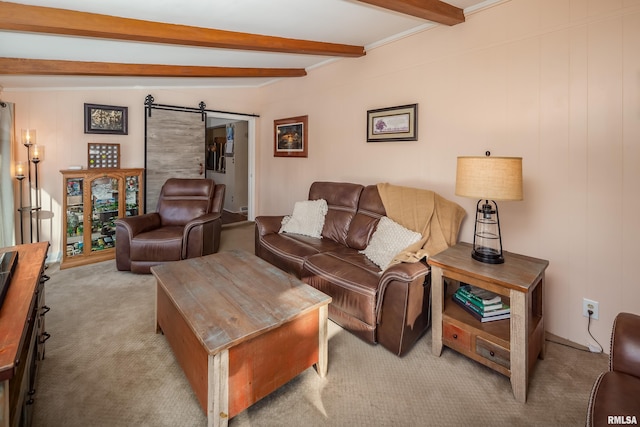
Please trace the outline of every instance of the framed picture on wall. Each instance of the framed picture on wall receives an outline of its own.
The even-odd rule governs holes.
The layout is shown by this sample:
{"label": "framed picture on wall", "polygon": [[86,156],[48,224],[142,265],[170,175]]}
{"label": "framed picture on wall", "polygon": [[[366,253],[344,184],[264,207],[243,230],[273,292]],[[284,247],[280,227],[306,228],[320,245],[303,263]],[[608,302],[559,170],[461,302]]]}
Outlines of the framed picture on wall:
{"label": "framed picture on wall", "polygon": [[87,169],[102,168],[120,168],[120,144],[104,143],[88,143],[88,162]]}
{"label": "framed picture on wall", "polygon": [[308,116],[305,115],[286,119],[274,120],[274,157],[307,157],[308,153],[308,141],[307,132]]}
{"label": "framed picture on wall", "polygon": [[84,133],[91,134],[113,134],[128,135],[128,107],[101,105],[84,103]]}
{"label": "framed picture on wall", "polygon": [[417,104],[409,104],[400,106],[371,110],[367,110],[367,142],[398,141],[417,141],[418,134],[417,121]]}

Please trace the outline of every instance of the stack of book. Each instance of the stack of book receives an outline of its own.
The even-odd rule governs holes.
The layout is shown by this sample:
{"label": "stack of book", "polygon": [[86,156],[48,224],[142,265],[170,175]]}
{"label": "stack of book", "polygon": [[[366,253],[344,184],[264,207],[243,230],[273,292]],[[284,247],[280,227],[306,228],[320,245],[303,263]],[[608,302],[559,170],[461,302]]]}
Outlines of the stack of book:
{"label": "stack of book", "polygon": [[501,296],[492,292],[463,283],[453,295],[453,301],[459,305],[481,322],[488,322],[510,318],[510,307],[502,302]]}

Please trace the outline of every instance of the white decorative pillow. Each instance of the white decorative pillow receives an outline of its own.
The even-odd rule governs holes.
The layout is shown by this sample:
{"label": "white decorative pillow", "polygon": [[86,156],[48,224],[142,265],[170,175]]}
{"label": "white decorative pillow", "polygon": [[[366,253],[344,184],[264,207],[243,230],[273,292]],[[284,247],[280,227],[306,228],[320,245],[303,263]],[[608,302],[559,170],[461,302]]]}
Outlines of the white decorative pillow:
{"label": "white decorative pillow", "polygon": [[323,229],[326,214],[328,210],[327,202],[323,199],[296,202],[291,216],[286,216],[283,218],[280,233],[293,233],[318,238],[322,238],[321,234]]}
{"label": "white decorative pillow", "polygon": [[409,246],[419,241],[422,237],[420,233],[407,229],[384,215],[380,220],[375,231],[372,236],[368,246],[363,250],[359,251],[383,270],[386,269],[396,255]]}

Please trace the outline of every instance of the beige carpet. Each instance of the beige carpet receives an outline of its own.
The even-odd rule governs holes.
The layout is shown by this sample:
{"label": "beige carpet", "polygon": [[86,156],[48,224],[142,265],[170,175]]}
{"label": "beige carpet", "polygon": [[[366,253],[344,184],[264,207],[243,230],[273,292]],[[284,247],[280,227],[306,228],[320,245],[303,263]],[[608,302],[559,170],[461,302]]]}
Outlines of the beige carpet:
{"label": "beige carpet", "polygon": [[[546,360],[539,360],[531,378],[527,404],[519,404],[514,400],[508,379],[446,348],[441,357],[431,356],[430,332],[402,359],[378,346],[369,345],[330,322],[328,377],[321,379],[312,367],[274,393],[229,421],[231,426],[583,426],[589,391],[598,373],[607,368],[607,357],[548,342]],[[46,316],[46,329],[52,336],[46,345],[46,358],[39,367],[33,426],[205,426],[207,421],[163,336],[154,334],[154,277],[116,271],[114,261],[108,262],[62,270],[53,265],[46,271],[52,278],[46,285],[46,302],[52,309]],[[253,223],[239,223],[223,228],[222,250],[239,247],[253,252]]]}

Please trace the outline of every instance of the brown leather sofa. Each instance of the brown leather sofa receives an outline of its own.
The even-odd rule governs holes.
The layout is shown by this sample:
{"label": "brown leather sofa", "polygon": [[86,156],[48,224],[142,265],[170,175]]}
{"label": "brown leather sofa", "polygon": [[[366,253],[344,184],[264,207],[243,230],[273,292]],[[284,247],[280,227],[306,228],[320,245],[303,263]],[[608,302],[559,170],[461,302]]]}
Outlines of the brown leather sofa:
{"label": "brown leather sofa", "polygon": [[206,255],[217,252],[219,248],[222,222],[221,217],[224,201],[225,185],[221,184],[216,185],[212,179],[191,179],[171,178],[166,181],[161,190],[157,206],[157,212],[123,218],[116,220],[116,269],[138,273],[149,274],[152,266],[162,263]]}
{"label": "brown leather sofa", "polygon": [[326,199],[328,207],[321,239],[286,233],[278,234],[283,216],[260,216],[256,218],[255,254],[332,297],[332,302],[329,306],[329,317],[335,322],[369,343],[378,343],[398,356],[406,353],[423,334],[430,324],[430,281],[429,268],[425,262],[394,264],[384,271],[359,252],[367,246],[380,218],[386,215],[377,187],[348,183],[314,182],[310,188],[309,200]]}
{"label": "brown leather sofa", "polygon": [[635,424],[640,423],[640,316],[628,313],[619,313],[614,321],[612,333],[609,363],[609,371],[600,374],[593,386],[589,400],[586,424],[588,426],[606,426],[614,424]]}

